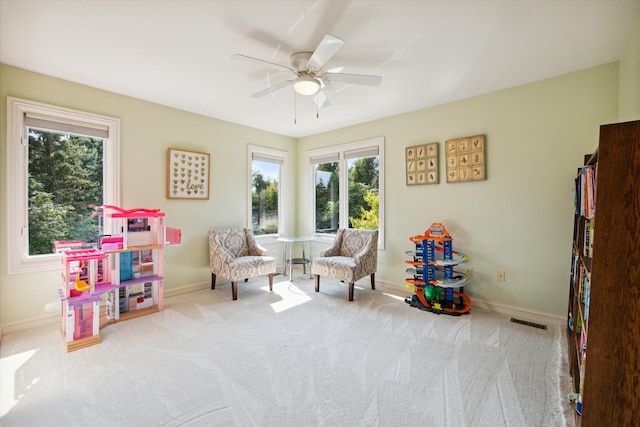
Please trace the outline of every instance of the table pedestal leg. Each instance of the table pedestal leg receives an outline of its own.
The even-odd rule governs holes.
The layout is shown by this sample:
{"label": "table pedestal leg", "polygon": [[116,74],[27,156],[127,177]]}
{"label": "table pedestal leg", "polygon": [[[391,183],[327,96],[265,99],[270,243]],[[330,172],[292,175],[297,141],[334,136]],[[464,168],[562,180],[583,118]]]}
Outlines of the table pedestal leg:
{"label": "table pedestal leg", "polygon": [[292,281],[293,281],[292,272],[293,266],[292,249],[293,245],[291,242],[289,245],[289,280]]}
{"label": "table pedestal leg", "polygon": [[312,253],[312,246],[311,241],[308,241],[309,249],[309,278],[311,279],[313,278],[311,270],[312,266],[312,262],[313,258]]}
{"label": "table pedestal leg", "polygon": [[286,259],[287,247],[289,244],[288,242],[284,242],[283,259],[283,270],[282,274],[286,277],[286,273],[287,263]]}

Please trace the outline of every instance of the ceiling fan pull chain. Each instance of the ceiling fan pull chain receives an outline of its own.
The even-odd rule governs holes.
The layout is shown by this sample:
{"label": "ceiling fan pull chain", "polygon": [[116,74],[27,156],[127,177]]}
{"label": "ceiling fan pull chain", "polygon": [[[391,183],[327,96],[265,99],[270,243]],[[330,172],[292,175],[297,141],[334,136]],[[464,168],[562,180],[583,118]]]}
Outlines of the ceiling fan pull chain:
{"label": "ceiling fan pull chain", "polygon": [[320,91],[316,92],[316,117],[318,120],[319,116],[319,92]]}
{"label": "ceiling fan pull chain", "polygon": [[294,91],[294,124],[297,124],[297,98],[295,90]]}

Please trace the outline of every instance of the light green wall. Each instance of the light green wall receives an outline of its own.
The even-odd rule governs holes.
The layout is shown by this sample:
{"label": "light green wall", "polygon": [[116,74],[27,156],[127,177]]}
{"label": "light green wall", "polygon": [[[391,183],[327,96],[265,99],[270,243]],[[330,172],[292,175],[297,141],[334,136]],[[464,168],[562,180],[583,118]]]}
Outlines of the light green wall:
{"label": "light green wall", "polygon": [[[0,64],[0,151],[4,171],[6,159],[6,95],[18,97],[121,118],[122,140],[122,206],[159,208],[167,212],[167,224],[183,230],[183,245],[165,249],[165,290],[175,289],[209,281],[206,234],[209,228],[244,225],[247,213],[247,143],[289,151],[293,159],[289,177],[294,182],[304,182],[305,150],[384,136],[386,143],[386,249],[380,252],[377,278],[404,287],[405,251],[411,248],[407,237],[421,233],[433,221],[443,221],[454,237],[454,249],[470,254],[474,282],[465,289],[474,299],[564,316],[568,291],[568,269],[572,214],[572,178],[584,155],[597,145],[598,125],[618,121],[618,67],[616,63],[498,92],[306,138],[293,139],[181,111]],[[442,168],[440,185],[408,187],[404,184],[404,147],[481,133],[487,136],[487,181],[446,185]],[[4,326],[59,314],[59,272],[7,275],[6,255],[6,209],[0,211],[0,325]],[[182,201],[165,199],[166,148],[172,147],[212,153],[211,197],[210,201]],[[310,189],[291,187],[289,196],[298,196],[287,213],[297,219],[297,230],[302,231],[302,220],[309,212],[302,195]],[[6,207],[7,183],[5,174],[0,174],[0,204]],[[495,271],[504,268],[507,280],[503,285],[495,282]]]}
{"label": "light green wall", "polygon": [[[573,214],[572,197],[573,177],[585,154],[595,150],[600,125],[617,121],[618,66],[614,63],[534,83],[427,109],[304,138],[299,141],[298,163],[305,164],[307,150],[381,136],[385,137],[385,230],[386,250],[379,252],[377,279],[400,286],[405,285],[405,251],[413,249],[408,237],[422,233],[433,222],[443,222],[452,235],[454,249],[470,255],[474,281],[464,289],[471,297],[498,304],[562,316],[566,314]],[[450,184],[445,183],[443,144],[446,140],[478,134],[486,134],[487,181]],[[440,141],[440,185],[405,186],[405,147]],[[298,203],[298,229],[303,229],[302,221],[309,212],[308,205]],[[497,283],[496,270],[506,270],[506,283]],[[298,179],[302,181],[306,172],[300,167]]]}
{"label": "light green wall", "polygon": [[622,56],[619,62],[620,72],[619,105],[619,121],[627,121],[640,119],[640,17],[634,28],[625,45]]}
{"label": "light green wall", "polygon": [[[59,314],[60,304],[57,296],[60,272],[7,275],[6,247],[7,199],[6,164],[6,95],[121,118],[122,199],[121,205],[126,208],[143,207],[160,209],[166,212],[166,225],[182,229],[182,246],[165,248],[165,291],[209,281],[207,231],[213,227],[244,226],[247,222],[247,190],[248,186],[247,145],[251,144],[288,151],[295,151],[295,139],[225,122],[61,80],[0,64],[0,155],[3,171],[0,177],[0,245],[0,326]],[[211,153],[211,178],[210,199],[205,201],[168,200],[165,196],[167,151],[170,147]],[[294,169],[288,177],[294,182]],[[291,187],[289,197],[293,196],[295,186]],[[288,215],[295,215],[291,206]]]}

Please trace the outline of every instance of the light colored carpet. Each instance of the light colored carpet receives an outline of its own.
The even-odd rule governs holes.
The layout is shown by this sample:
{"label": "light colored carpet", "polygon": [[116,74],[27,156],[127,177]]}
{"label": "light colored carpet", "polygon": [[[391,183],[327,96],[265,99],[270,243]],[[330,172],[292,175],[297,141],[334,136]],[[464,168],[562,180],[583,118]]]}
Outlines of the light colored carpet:
{"label": "light colored carpet", "polygon": [[57,324],[4,336],[0,345],[1,367],[1,424],[7,426],[75,425],[80,426],[316,426],[565,426],[560,379],[562,327],[553,325],[546,331],[508,322],[508,318],[477,309],[461,317],[438,315],[413,308],[404,302],[404,295],[385,288],[370,290],[365,281],[356,285],[355,302],[348,302],[345,285],[324,279],[320,293],[313,292],[313,282],[294,272],[295,283],[277,275],[273,293],[268,291],[266,277],[239,284],[239,300],[232,301],[229,283],[220,283],[215,291],[203,290],[166,299],[164,312],[108,326],[101,331],[103,343],[66,354]]}

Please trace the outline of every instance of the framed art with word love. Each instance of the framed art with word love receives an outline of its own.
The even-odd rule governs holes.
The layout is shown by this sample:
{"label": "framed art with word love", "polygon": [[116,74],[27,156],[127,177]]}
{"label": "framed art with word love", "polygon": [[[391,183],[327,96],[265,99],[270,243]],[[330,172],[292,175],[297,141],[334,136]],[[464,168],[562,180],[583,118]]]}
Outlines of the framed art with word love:
{"label": "framed art with word love", "polygon": [[192,199],[209,200],[210,171],[210,154],[179,149],[169,148],[168,153],[167,185],[166,194],[167,199]]}

